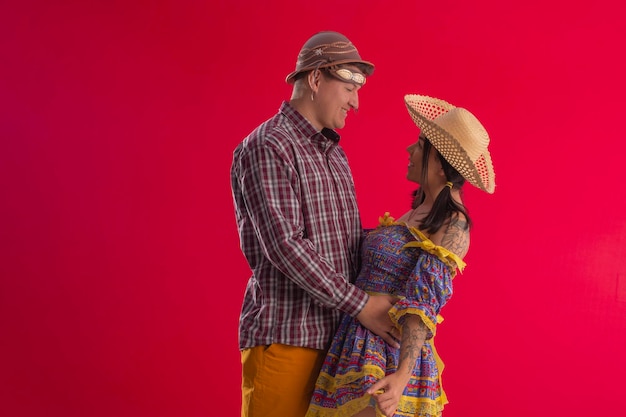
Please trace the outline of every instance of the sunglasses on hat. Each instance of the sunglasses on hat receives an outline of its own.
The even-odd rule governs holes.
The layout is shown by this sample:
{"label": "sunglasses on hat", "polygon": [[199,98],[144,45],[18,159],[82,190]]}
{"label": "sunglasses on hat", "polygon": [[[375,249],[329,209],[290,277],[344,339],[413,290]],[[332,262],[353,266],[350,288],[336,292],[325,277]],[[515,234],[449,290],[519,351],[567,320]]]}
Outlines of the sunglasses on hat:
{"label": "sunglasses on hat", "polygon": [[353,72],[346,68],[334,69],[328,68],[327,70],[333,75],[337,78],[345,82],[351,82],[360,85],[364,85],[366,81],[366,77],[362,74],[357,72]]}

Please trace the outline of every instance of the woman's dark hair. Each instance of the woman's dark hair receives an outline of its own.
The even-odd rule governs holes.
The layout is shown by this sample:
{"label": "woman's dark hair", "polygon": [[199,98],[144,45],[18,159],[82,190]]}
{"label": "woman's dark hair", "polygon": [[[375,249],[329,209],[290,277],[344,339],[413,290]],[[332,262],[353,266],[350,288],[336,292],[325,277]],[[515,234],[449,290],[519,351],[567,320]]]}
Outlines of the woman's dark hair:
{"label": "woman's dark hair", "polygon": [[[432,209],[422,222],[421,229],[431,234],[437,232],[447,219],[462,213],[466,218],[468,230],[472,226],[472,222],[466,209],[452,198],[450,187],[446,186],[435,199]],[[453,167],[437,152],[437,156],[441,162],[447,181],[451,182],[454,188],[458,188],[461,192],[461,198],[463,193],[462,187],[466,181],[464,177]],[[428,139],[424,138],[423,156],[422,163],[422,179],[426,178],[428,166],[429,155],[433,147]],[[412,208],[415,208],[423,202],[425,196],[421,187],[414,191]]]}

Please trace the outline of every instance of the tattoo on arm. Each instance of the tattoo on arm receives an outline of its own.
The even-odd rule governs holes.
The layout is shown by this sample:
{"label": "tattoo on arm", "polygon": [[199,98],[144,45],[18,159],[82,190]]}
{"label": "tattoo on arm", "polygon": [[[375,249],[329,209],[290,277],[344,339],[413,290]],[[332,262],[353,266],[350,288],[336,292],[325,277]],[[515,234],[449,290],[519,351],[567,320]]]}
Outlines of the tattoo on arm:
{"label": "tattoo on arm", "polygon": [[465,219],[461,219],[457,216],[453,218],[447,228],[442,239],[442,246],[449,250],[458,256],[462,258],[466,255],[469,248],[469,232],[467,223]]}
{"label": "tattoo on arm", "polygon": [[406,364],[406,372],[411,373],[420,354],[423,345],[428,333],[428,329],[422,320],[419,318],[413,322],[418,325],[415,327],[405,324],[403,327],[403,332],[401,344],[402,347],[401,352],[400,363],[405,362]]}

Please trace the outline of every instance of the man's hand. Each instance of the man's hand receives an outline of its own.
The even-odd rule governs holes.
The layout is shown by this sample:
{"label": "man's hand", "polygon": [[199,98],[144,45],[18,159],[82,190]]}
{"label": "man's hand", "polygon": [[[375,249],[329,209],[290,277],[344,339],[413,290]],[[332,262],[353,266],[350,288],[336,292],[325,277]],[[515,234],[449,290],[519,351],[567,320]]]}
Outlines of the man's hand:
{"label": "man's hand", "polygon": [[392,299],[388,296],[376,295],[370,295],[368,300],[365,306],[362,310],[356,317],[362,325],[377,335],[381,337],[391,346],[398,348],[400,347],[398,340],[400,336],[400,332],[394,325],[389,316],[388,312],[393,306]]}

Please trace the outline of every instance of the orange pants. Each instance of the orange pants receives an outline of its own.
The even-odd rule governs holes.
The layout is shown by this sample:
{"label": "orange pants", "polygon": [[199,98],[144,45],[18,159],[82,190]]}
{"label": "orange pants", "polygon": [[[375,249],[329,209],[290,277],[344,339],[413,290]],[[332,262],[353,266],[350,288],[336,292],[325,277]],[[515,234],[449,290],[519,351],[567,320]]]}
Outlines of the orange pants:
{"label": "orange pants", "polygon": [[302,417],[306,414],[318,374],[325,358],[326,352],[321,350],[277,344],[268,345],[241,350],[242,370],[242,417]]}

